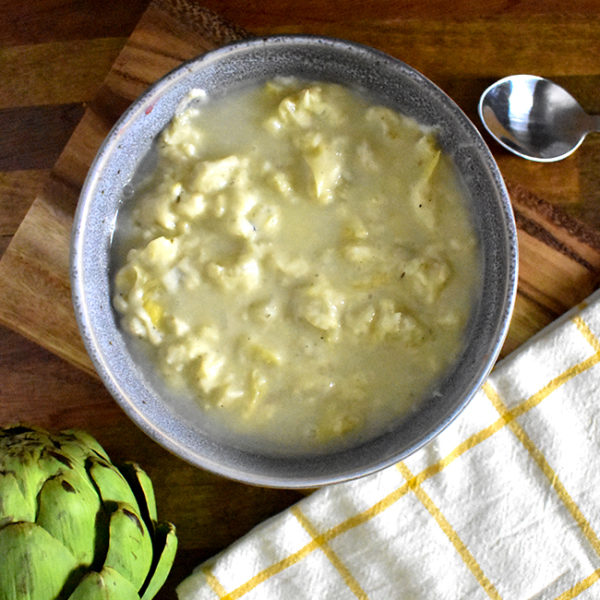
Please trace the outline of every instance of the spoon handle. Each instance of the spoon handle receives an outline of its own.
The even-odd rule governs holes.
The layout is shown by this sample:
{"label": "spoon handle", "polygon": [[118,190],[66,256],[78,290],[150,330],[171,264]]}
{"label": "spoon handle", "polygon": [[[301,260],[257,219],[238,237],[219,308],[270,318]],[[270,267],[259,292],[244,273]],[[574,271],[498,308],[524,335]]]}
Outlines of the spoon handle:
{"label": "spoon handle", "polygon": [[590,115],[590,131],[600,131],[600,115]]}

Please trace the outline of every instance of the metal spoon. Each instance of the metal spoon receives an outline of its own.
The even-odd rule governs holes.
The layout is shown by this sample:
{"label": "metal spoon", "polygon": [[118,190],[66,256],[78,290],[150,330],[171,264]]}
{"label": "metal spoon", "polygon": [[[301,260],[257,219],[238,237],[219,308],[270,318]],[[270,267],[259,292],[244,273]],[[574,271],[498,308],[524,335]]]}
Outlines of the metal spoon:
{"label": "metal spoon", "polygon": [[548,79],[531,75],[522,74],[503,78],[487,88],[481,97],[478,108],[480,117],[486,129],[505,148],[526,159],[542,162],[550,162],[564,159],[576,150],[589,132],[600,131],[600,115],[594,116],[587,114],[573,97],[564,89]]}

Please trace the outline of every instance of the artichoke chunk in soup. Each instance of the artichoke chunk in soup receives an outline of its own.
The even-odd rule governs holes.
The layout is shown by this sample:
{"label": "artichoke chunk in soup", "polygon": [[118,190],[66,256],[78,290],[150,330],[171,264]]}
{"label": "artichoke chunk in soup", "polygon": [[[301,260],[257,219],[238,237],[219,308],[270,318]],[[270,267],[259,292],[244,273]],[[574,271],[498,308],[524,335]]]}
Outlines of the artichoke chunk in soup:
{"label": "artichoke chunk in soup", "polygon": [[460,353],[480,274],[477,242],[454,166],[436,144],[435,132],[386,107],[375,105],[354,91],[336,84],[285,79],[273,80],[226,97],[193,104],[174,117],[159,139],[157,166],[139,186],[118,220],[114,305],[124,330],[140,340],[170,387],[195,398],[199,411],[216,419],[226,430],[287,450],[323,450],[357,442],[384,430],[433,390]]}

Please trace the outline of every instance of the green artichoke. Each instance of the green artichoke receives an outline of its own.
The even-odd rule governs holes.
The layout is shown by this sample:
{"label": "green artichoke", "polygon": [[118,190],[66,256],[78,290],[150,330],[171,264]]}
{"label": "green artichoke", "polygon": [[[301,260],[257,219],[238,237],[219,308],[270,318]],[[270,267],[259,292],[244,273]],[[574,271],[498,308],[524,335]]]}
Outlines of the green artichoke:
{"label": "green artichoke", "polygon": [[95,438],[82,431],[70,430],[54,435],[35,427],[14,426],[0,430],[0,600],[129,600],[152,599],[165,581],[173,563],[177,545],[174,525],[167,523],[157,523],[156,507],[152,484],[147,474],[135,464],[129,462],[117,469]]}

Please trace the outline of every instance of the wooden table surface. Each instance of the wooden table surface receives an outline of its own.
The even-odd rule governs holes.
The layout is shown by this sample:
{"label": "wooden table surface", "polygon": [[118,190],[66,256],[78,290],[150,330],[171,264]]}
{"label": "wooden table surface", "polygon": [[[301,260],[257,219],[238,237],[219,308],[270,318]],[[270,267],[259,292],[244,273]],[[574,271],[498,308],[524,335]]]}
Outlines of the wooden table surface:
{"label": "wooden table surface", "polygon": [[[326,34],[372,45],[410,63],[450,94],[477,125],[476,105],[480,92],[495,79],[511,73],[528,72],[550,77],[565,85],[588,111],[600,114],[600,0],[527,2],[458,0],[364,2],[360,1],[302,0],[271,2],[224,0],[206,0],[199,3],[254,34],[291,32]],[[0,258],[5,252],[35,197],[40,193],[55,162],[147,6],[148,1],[0,0]],[[181,547],[171,576],[158,598],[175,598],[174,587],[195,565],[229,544],[257,523],[303,497],[301,492],[263,489],[230,482],[182,463],[146,438],[128,421],[98,380],[7,327],[0,328],[0,426],[20,420],[52,428],[83,427],[95,435],[115,460],[134,459],[149,471],[155,483],[160,516],[176,522]],[[532,164],[507,154],[486,137],[506,180],[515,209],[521,254],[519,296],[504,354],[516,348],[531,335],[592,292],[598,285],[600,262],[600,135],[592,134],[572,158],[550,165]]]}

